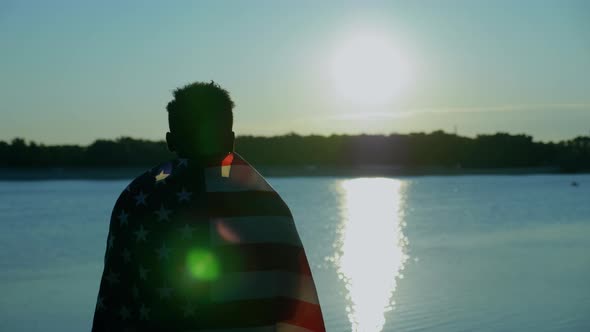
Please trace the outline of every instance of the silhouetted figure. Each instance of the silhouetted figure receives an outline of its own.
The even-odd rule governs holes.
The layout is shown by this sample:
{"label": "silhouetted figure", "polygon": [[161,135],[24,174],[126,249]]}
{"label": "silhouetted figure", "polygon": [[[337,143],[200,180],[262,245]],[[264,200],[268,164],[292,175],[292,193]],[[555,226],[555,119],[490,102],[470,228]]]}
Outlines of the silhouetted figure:
{"label": "silhouetted figure", "polygon": [[113,209],[106,248],[105,263],[96,306],[92,331],[306,331],[325,331],[324,324],[315,287],[305,253],[288,207],[281,198],[256,170],[234,151],[233,104],[227,92],[213,82],[191,84],[174,91],[174,98],[167,106],[170,131],[166,136],[169,148],[178,154],[179,159],[162,163],[136,178],[121,194]]}

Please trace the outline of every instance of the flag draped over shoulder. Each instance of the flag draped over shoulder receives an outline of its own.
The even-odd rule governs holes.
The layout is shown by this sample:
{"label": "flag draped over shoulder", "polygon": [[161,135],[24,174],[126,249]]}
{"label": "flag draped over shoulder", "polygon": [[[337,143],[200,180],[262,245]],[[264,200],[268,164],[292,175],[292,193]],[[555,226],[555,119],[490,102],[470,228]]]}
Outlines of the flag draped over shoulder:
{"label": "flag draped over shoulder", "polygon": [[209,164],[183,158],[159,165],[135,179],[121,194],[112,212],[105,258],[105,264],[97,300],[92,331],[165,331],[306,332],[325,331],[322,315],[316,290],[306,256],[289,209],[281,198],[256,170],[236,153],[230,153],[222,161]]}

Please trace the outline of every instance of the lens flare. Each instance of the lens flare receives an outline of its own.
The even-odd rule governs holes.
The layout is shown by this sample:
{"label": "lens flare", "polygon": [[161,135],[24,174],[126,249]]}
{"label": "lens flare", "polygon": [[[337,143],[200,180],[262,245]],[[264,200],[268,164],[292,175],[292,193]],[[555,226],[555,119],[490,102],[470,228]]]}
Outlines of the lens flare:
{"label": "lens flare", "polygon": [[217,220],[215,223],[216,230],[222,239],[230,243],[238,243],[240,242],[240,238],[238,234],[228,225],[222,220]]}
{"label": "lens flare", "polygon": [[198,280],[203,281],[211,281],[216,280],[219,276],[220,271],[219,267],[219,263],[216,256],[211,252],[207,250],[203,249],[193,249],[188,253],[186,261],[187,267],[189,272],[192,277]]}

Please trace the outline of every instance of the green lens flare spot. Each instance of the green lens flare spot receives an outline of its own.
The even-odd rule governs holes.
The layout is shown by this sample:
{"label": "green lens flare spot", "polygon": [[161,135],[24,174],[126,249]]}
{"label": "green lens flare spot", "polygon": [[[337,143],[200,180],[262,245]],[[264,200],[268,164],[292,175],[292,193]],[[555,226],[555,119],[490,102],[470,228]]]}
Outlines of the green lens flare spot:
{"label": "green lens flare spot", "polygon": [[219,275],[219,264],[217,259],[214,254],[209,251],[202,249],[194,249],[189,252],[187,256],[187,265],[190,275],[194,278],[198,280],[207,281],[211,281],[217,279]]}

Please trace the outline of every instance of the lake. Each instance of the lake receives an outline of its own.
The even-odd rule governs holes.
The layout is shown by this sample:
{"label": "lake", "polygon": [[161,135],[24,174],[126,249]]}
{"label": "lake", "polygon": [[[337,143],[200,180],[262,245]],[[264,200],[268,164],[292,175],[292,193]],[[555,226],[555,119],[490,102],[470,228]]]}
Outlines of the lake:
{"label": "lake", "polygon": [[[530,176],[437,176],[386,178],[309,177],[268,179],[291,208],[309,259],[318,290],[328,331],[558,331],[590,331],[590,175],[536,175]],[[72,181],[0,181],[0,331],[86,331],[90,329],[101,272],[109,219],[113,203],[128,181]]]}

